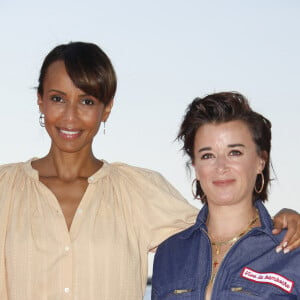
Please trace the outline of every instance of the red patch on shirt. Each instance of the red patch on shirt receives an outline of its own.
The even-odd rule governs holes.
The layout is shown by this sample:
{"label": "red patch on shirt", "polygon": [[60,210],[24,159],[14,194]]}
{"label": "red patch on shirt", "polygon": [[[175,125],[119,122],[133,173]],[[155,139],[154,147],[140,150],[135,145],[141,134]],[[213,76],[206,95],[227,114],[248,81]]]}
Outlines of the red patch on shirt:
{"label": "red patch on shirt", "polygon": [[283,276],[279,274],[275,273],[271,273],[267,272],[263,273],[255,271],[245,266],[240,275],[240,276],[244,278],[254,282],[270,284],[274,286],[278,287],[288,293],[291,293],[293,289],[294,285],[294,281],[290,280]]}

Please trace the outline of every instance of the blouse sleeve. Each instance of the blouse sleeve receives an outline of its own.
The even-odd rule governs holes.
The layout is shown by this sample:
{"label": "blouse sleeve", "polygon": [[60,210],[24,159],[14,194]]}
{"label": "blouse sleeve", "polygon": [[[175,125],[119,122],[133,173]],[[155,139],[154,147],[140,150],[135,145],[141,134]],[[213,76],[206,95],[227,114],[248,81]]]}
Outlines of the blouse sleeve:
{"label": "blouse sleeve", "polygon": [[14,180],[17,175],[18,171],[18,164],[8,164],[0,166],[0,226],[0,291],[1,299],[5,300],[8,299],[7,290],[7,286],[5,268],[5,246],[6,234],[8,222],[9,214],[11,203],[10,199],[13,192]]}
{"label": "blouse sleeve", "polygon": [[157,172],[145,169],[130,167],[123,164],[123,169],[126,173],[126,182],[130,195],[131,211],[135,224],[136,231],[143,242],[145,247],[149,250],[156,248],[159,244],[170,236],[191,226],[194,224],[198,213],[198,209],[188,203],[178,191],[161,175]]}

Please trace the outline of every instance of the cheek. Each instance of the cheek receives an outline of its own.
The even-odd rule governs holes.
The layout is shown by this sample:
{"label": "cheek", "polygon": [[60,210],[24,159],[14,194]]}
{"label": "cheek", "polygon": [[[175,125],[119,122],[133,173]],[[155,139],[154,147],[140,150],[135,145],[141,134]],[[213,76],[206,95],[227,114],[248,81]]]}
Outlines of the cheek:
{"label": "cheek", "polygon": [[96,111],[92,111],[82,114],[81,119],[87,128],[90,128],[93,132],[97,132],[100,126],[102,117],[102,112]]}
{"label": "cheek", "polygon": [[62,107],[54,107],[50,105],[46,105],[48,106],[45,106],[43,111],[44,111],[45,118],[49,121],[54,120],[58,118],[64,114],[64,112]]}
{"label": "cheek", "polygon": [[254,181],[255,182],[257,174],[257,166],[255,161],[250,161],[252,162],[244,162],[243,164],[237,165],[235,169],[237,173],[245,183],[245,184],[250,185],[252,185]]}
{"label": "cheek", "polygon": [[90,112],[90,113],[85,115],[85,118],[86,122],[91,124],[92,125],[99,124],[100,126],[102,115],[102,113],[100,112]]}
{"label": "cheek", "polygon": [[196,165],[194,166],[196,178],[200,181],[202,181],[202,182],[208,179],[210,175],[211,171],[210,172],[210,168],[202,166],[201,167]]}

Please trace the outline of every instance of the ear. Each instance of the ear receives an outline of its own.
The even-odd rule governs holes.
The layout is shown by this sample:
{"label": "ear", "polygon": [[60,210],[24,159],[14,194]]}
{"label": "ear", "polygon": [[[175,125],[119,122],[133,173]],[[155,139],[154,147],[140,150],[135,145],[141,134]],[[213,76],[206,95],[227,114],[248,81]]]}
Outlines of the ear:
{"label": "ear", "polygon": [[111,112],[113,106],[114,100],[113,98],[104,108],[104,109],[101,121],[104,122],[106,122]]}
{"label": "ear", "polygon": [[195,166],[194,162],[191,163],[191,164],[194,170],[194,174],[196,179],[199,181],[200,181],[199,178],[196,167]]}
{"label": "ear", "polygon": [[263,151],[261,154],[260,158],[259,163],[257,174],[261,173],[264,170],[268,155],[266,151]]}
{"label": "ear", "polygon": [[43,102],[42,97],[38,92],[37,95],[37,103],[39,107],[39,110],[42,114],[43,112]]}
{"label": "ear", "polygon": [[259,174],[260,173],[264,170],[265,166],[265,160],[263,159],[261,159],[259,168],[258,173]]}

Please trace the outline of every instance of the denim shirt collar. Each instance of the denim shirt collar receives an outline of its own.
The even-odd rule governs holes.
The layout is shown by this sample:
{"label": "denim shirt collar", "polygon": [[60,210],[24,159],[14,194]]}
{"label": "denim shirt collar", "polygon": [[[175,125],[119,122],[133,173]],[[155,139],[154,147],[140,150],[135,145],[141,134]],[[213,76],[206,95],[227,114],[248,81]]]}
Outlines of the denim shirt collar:
{"label": "denim shirt collar", "polygon": [[[261,226],[258,230],[268,235],[274,240],[278,243],[280,242],[278,238],[275,237],[277,236],[272,234],[273,224],[272,219],[269,214],[263,203],[260,199],[259,199],[255,201],[254,205],[258,210],[260,218]],[[200,229],[203,229],[207,231],[206,222],[208,214],[208,207],[206,203],[201,209],[197,217],[196,222],[195,224],[183,232],[182,233],[181,237],[184,239],[188,239],[192,234]]]}

